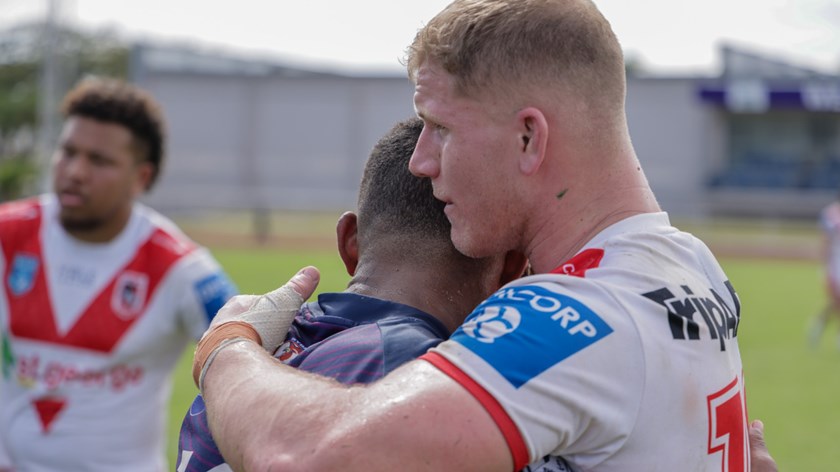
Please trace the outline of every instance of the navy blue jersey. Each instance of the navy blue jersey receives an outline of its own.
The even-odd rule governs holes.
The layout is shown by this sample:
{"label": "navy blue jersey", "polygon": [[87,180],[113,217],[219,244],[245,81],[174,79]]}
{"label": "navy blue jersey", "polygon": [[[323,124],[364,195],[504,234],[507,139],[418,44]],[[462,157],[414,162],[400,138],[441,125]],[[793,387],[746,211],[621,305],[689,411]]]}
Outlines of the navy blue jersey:
{"label": "navy blue jersey", "polygon": [[[367,383],[378,379],[408,361],[416,358],[448,337],[449,333],[443,324],[431,315],[405,305],[351,293],[325,293],[318,296],[318,300],[304,305],[294,321],[286,341],[274,355],[285,363],[307,371],[334,378],[343,383]],[[202,472],[228,470],[210,434],[203,399],[199,394],[194,401],[182,424],[179,440],[177,472]]]}

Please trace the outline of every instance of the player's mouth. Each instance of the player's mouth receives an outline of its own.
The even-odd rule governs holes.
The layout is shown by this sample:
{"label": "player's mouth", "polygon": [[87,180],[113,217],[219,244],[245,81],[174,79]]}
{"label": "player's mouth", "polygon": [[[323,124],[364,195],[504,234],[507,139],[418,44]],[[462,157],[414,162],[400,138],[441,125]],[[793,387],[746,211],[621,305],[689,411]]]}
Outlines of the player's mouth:
{"label": "player's mouth", "polygon": [[83,205],[86,200],[85,196],[81,193],[77,191],[71,190],[63,190],[58,193],[58,199],[61,206],[67,208],[79,207]]}
{"label": "player's mouth", "polygon": [[444,213],[451,222],[451,219],[455,210],[454,205],[455,204],[450,201],[445,201],[444,199]]}
{"label": "player's mouth", "polygon": [[445,207],[445,209],[450,207],[453,203],[452,201],[443,196],[437,195],[439,194],[434,194],[435,199],[439,200],[440,202],[444,203]]}

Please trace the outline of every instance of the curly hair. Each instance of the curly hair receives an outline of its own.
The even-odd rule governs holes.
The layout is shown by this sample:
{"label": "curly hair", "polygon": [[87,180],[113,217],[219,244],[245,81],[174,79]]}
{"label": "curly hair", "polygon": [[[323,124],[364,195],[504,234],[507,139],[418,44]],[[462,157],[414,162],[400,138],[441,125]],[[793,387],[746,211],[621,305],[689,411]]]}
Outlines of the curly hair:
{"label": "curly hair", "polygon": [[88,78],[83,80],[65,96],[61,110],[65,119],[74,116],[89,118],[101,122],[118,124],[128,129],[132,135],[137,157],[140,162],[146,161],[152,164],[153,171],[145,191],[150,190],[160,174],[164,159],[165,125],[162,111],[159,105],[149,93],[131,84],[117,79],[97,78]]}

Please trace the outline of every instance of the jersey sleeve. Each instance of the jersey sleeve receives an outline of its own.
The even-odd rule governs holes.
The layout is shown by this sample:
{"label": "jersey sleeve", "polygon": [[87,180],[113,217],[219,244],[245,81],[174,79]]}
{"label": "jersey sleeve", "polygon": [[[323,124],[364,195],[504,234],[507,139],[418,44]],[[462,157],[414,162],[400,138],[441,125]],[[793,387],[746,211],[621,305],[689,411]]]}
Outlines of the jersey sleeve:
{"label": "jersey sleeve", "polygon": [[547,455],[572,455],[578,451],[599,454],[605,458],[618,449],[633,427],[640,403],[643,383],[644,357],[634,324],[619,312],[608,293],[581,282],[577,278],[565,277],[574,288],[549,283],[509,285],[478,306],[451,338],[422,357],[458,382],[478,400],[493,418],[508,443],[517,470]]}
{"label": "jersey sleeve", "polygon": [[224,470],[229,470],[210,433],[203,397],[199,393],[194,400],[183,420],[179,436],[176,470],[180,472],[220,472]]}
{"label": "jersey sleeve", "polygon": [[201,248],[186,256],[183,266],[179,268],[182,277],[181,310],[182,321],[191,337],[196,340],[200,338],[217,312],[227,301],[231,297],[238,293],[238,289],[218,263],[206,249]]}

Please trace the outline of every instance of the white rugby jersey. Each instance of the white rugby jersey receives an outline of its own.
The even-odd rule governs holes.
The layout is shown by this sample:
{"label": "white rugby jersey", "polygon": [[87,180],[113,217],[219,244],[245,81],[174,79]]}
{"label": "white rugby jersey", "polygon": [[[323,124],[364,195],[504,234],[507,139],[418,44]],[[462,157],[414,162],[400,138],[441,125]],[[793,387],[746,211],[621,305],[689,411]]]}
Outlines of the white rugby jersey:
{"label": "white rugby jersey", "polygon": [[[551,273],[527,277],[506,285],[478,307],[452,337],[423,357],[467,388],[488,410],[504,434],[518,469],[548,456],[561,456],[577,471],[667,472],[716,471],[740,472],[749,470],[746,406],[741,360],[736,336],[740,318],[740,304],[736,294],[713,255],[700,240],[671,226],[666,213],[637,215],[609,227],[590,241],[577,255]],[[530,470],[543,470],[535,463]]]}
{"label": "white rugby jersey", "polygon": [[210,320],[235,289],[209,252],[195,245],[166,218],[139,203],[135,205],[128,225],[116,239],[106,244],[83,243],[69,236],[58,222],[58,203],[52,195],[0,205],[0,330],[3,358],[0,392],[0,468],[11,464],[18,470],[32,472],[65,470],[84,471],[163,471],[165,467],[165,420],[171,386],[170,375],[186,344],[202,335]]}
{"label": "white rugby jersey", "polygon": [[826,269],[827,275],[835,287],[840,290],[840,203],[834,202],[823,208],[820,214],[820,225],[827,240]]}

